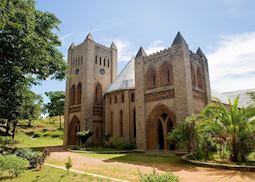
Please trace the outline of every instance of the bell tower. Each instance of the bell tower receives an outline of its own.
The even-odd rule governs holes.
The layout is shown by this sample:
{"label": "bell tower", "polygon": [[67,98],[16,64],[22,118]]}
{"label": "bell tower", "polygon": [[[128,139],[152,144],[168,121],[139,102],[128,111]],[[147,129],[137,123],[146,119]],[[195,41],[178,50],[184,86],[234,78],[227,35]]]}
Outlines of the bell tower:
{"label": "bell tower", "polygon": [[66,89],[65,112],[64,145],[69,145],[76,144],[77,142],[76,132],[80,130],[85,130],[90,129],[93,133],[93,135],[90,142],[96,144],[102,144],[104,135],[103,130],[104,125],[103,116],[103,94],[116,77],[117,73],[117,48],[113,41],[110,47],[99,44],[94,41],[93,37],[90,32],[84,41],[80,44],[76,46],[72,43],[68,51],[68,64],[70,68],[69,72],[69,76],[66,81]]}

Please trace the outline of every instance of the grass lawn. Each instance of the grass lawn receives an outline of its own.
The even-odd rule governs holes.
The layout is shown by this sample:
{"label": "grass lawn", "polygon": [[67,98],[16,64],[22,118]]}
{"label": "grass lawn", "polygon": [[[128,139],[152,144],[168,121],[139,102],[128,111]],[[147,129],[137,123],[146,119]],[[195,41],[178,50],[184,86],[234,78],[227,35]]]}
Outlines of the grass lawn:
{"label": "grass lawn", "polygon": [[66,171],[47,166],[43,166],[41,170],[37,171],[38,170],[28,170],[23,174],[16,178],[3,177],[1,178],[0,176],[0,181],[7,182],[59,182],[71,182],[69,181],[82,182],[101,181],[108,181],[106,180],[98,179],[93,177],[82,174],[78,174],[70,172],[68,176]]}
{"label": "grass lawn", "polygon": [[22,132],[18,132],[15,138],[19,143],[16,145],[15,146],[19,148],[24,148],[28,147],[30,148],[50,146],[56,146],[63,145],[63,140],[59,138],[44,137],[32,138],[32,136],[29,136],[25,134]]}

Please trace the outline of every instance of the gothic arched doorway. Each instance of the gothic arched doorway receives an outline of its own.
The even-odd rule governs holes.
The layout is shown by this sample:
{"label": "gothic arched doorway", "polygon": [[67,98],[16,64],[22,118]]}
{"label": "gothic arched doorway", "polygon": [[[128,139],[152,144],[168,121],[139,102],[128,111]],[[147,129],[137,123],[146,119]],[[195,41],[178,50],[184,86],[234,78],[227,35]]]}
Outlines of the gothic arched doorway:
{"label": "gothic arched doorway", "polygon": [[74,116],[69,125],[68,140],[68,145],[74,145],[78,144],[78,139],[76,135],[77,132],[80,131],[80,123],[79,119],[75,116]]}
{"label": "gothic arched doorway", "polygon": [[169,132],[171,132],[175,124],[174,122],[175,120],[175,116],[173,112],[165,106],[163,105],[159,105],[154,108],[149,116],[149,118],[147,124],[147,149],[150,150],[175,150],[174,144],[168,142],[167,137]]}

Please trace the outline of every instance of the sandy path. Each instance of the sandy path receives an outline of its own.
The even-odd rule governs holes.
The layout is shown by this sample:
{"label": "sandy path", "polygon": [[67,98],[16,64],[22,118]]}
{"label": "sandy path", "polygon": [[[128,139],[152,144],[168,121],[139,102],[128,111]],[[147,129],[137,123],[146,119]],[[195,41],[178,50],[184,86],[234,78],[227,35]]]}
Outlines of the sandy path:
{"label": "sandy path", "polygon": [[89,172],[110,176],[122,179],[128,179],[133,181],[137,180],[138,170],[144,172],[142,173],[150,172],[154,169],[160,172],[163,171],[170,171],[179,176],[180,182],[255,182],[255,172],[248,172],[229,170],[215,169],[213,168],[195,167],[192,168],[183,166],[175,166],[172,164],[159,164],[151,166],[141,164],[141,165],[113,161],[109,160],[105,160],[83,156],[81,154],[64,151],[62,148],[58,150],[54,150],[50,155],[49,160],[55,160],[65,162],[69,156],[71,157],[73,165],[73,169],[83,170]]}

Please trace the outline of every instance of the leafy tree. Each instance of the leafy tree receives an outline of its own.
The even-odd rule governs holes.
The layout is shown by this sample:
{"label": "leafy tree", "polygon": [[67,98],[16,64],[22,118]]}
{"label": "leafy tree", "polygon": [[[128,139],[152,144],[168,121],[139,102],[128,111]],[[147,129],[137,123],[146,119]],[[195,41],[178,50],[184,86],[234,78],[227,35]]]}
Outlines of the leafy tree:
{"label": "leafy tree", "polygon": [[[236,98],[232,104],[229,100],[229,105],[227,106],[219,102],[210,104],[206,107],[203,113],[208,119],[206,123],[201,123],[198,127],[202,130],[211,131],[215,137],[216,135],[220,139],[229,141],[230,147],[230,161],[237,161],[239,156],[243,159],[247,157],[241,155],[245,155],[252,151],[241,152],[242,146],[240,149],[240,143],[247,143],[246,138],[241,136],[247,136],[254,135],[255,132],[254,127],[254,114],[249,113],[243,108],[239,108],[239,98]],[[255,146],[255,136],[253,139],[253,144],[251,143],[253,150]],[[242,137],[242,142],[241,140]]]}
{"label": "leafy tree", "polygon": [[46,92],[45,94],[50,100],[50,102],[45,105],[45,110],[48,112],[49,116],[59,116],[60,122],[60,129],[62,128],[61,125],[61,117],[64,113],[64,108],[65,96],[65,92],[61,91],[57,91],[53,92]]}
{"label": "leafy tree", "polygon": [[61,43],[54,31],[58,29],[60,22],[56,16],[48,12],[43,12],[36,9],[35,2],[34,0],[1,0],[0,3],[0,73],[0,118],[7,119],[6,133],[9,133],[11,123],[14,123],[14,130],[17,123],[17,119],[21,114],[20,108],[24,101],[25,96],[23,91],[32,84],[37,84],[39,80],[44,80],[47,78],[63,79],[65,75],[65,71],[67,66],[63,59],[63,56],[57,48]]}
{"label": "leafy tree", "polygon": [[32,126],[31,125],[32,120],[38,119],[41,115],[43,107],[43,100],[42,96],[35,93],[30,90],[26,90],[24,94],[25,94],[24,102],[23,103],[21,107],[21,114],[20,118],[28,120],[28,126]]}

